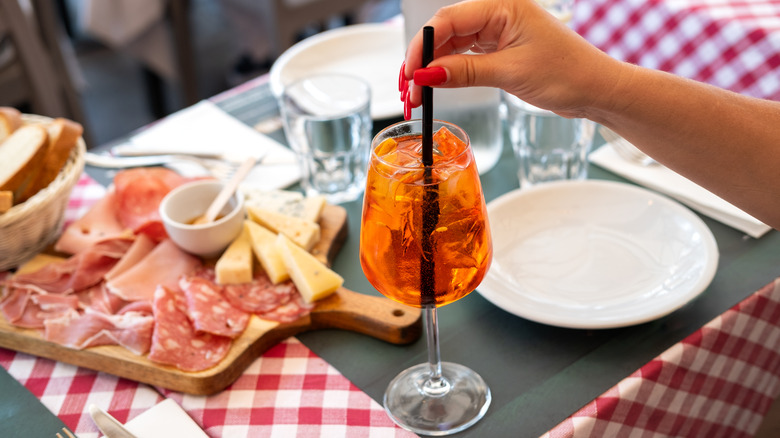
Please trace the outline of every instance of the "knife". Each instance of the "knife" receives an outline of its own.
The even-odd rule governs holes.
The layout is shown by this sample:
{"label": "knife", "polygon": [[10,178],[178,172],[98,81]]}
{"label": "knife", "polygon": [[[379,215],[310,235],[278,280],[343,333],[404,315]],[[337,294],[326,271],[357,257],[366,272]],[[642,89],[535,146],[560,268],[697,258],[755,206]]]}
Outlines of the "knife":
{"label": "knife", "polygon": [[108,438],[138,438],[124,427],[125,426],[112,416],[94,404],[89,405],[89,413],[94,422],[103,434]]}

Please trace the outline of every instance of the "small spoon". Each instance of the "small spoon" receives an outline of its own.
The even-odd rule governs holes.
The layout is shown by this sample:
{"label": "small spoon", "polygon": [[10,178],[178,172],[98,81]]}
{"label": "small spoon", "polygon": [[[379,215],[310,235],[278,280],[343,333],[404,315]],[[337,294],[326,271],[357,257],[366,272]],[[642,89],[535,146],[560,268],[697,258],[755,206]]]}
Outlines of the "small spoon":
{"label": "small spoon", "polygon": [[194,225],[202,224],[206,224],[214,221],[217,216],[227,202],[237,189],[240,183],[254,166],[256,162],[256,157],[248,157],[241,165],[225,186],[221,190],[209,206],[204,215],[197,218],[193,223]]}

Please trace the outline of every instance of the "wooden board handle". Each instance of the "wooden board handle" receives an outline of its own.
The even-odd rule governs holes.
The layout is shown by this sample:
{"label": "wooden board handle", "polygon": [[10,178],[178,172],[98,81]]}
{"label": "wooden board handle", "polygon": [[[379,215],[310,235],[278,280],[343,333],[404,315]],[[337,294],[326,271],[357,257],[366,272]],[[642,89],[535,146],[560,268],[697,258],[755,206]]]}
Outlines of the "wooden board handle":
{"label": "wooden board handle", "polygon": [[311,315],[311,328],[338,328],[358,332],[395,344],[405,344],[410,343],[418,339],[422,332],[422,314],[420,309],[410,307],[382,297],[372,296],[354,292],[342,287],[336,293],[321,301]]}

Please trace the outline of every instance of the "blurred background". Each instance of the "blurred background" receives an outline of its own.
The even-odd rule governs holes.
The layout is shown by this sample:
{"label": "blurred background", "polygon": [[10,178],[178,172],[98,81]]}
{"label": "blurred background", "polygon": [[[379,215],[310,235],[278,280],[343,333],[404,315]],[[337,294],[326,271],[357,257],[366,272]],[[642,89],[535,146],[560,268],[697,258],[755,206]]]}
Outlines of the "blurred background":
{"label": "blurred background", "polygon": [[[400,13],[400,0],[11,0],[0,0],[0,104],[39,114],[59,112],[85,123],[88,145],[97,146],[127,134],[170,113],[268,72],[274,60],[295,42],[325,30],[349,24],[384,21]],[[41,63],[24,57],[37,51],[50,58]],[[65,110],[43,111],[46,105],[63,105]],[[65,96],[64,102],[49,102],[54,95]],[[42,90],[36,90],[34,83],[38,75]],[[19,10],[25,19],[18,20]]]}

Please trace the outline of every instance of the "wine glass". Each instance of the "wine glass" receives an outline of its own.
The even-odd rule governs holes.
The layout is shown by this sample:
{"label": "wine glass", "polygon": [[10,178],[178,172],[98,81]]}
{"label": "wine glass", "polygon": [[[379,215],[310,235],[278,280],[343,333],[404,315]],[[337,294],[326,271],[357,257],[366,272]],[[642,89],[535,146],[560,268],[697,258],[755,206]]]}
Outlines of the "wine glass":
{"label": "wine glass", "polygon": [[482,378],[468,367],[440,360],[436,309],[459,299],[472,292],[484,277],[492,259],[492,244],[484,199],[477,170],[467,134],[454,124],[433,120],[433,166],[422,166],[422,120],[409,120],[392,125],[377,134],[373,141],[363,206],[360,239],[360,262],[368,280],[385,296],[412,307],[423,308],[428,346],[428,362],[408,368],[391,381],[384,396],[384,406],[390,417],[400,426],[419,434],[446,435],[466,429],[480,419],[486,412],[491,400],[490,390]]}

